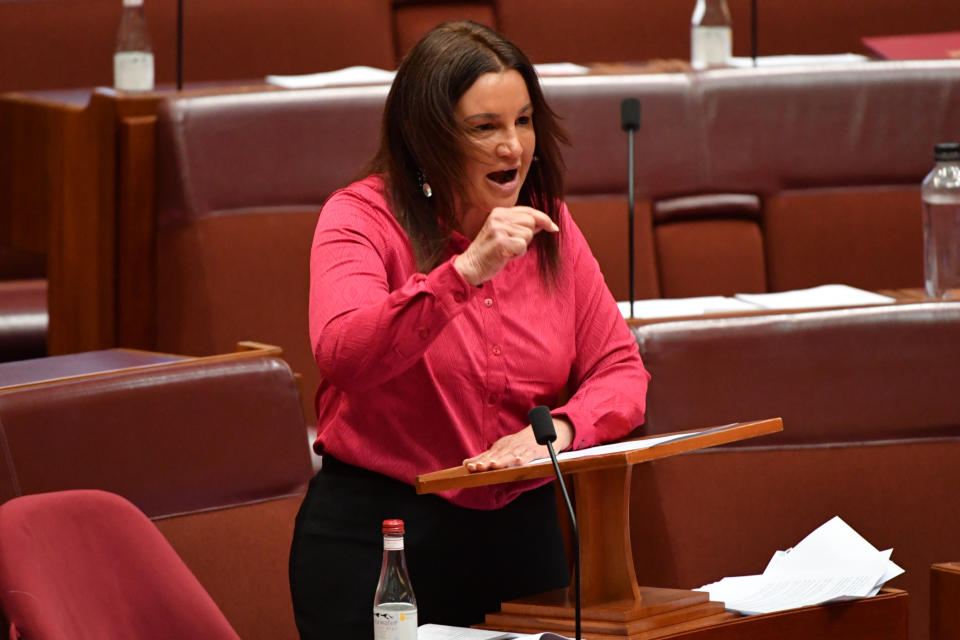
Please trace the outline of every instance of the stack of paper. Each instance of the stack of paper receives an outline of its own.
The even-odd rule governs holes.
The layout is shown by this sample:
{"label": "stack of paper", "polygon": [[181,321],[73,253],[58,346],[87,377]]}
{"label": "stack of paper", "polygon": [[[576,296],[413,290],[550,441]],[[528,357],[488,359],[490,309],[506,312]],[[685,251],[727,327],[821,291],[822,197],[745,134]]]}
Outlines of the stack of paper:
{"label": "stack of paper", "polygon": [[872,292],[841,284],[830,284],[807,289],[761,294],[736,294],[736,299],[767,309],[818,308],[882,304],[889,304],[895,302],[893,298]]}
{"label": "stack of paper", "polygon": [[[895,303],[894,298],[842,284],[828,284],[807,289],[761,294],[737,294],[733,297],[711,296],[684,298],[669,298],[638,300],[633,302],[633,317],[649,319],[690,316],[718,313],[753,311],[772,309],[786,310],[793,309],[813,309],[884,304]],[[623,317],[630,317],[630,306],[627,301],[617,302]]]}
{"label": "stack of paper", "polygon": [[[397,71],[382,69],[361,65],[348,67],[332,71],[297,75],[267,75],[266,83],[290,89],[317,88],[321,87],[378,84],[391,84]],[[589,72],[589,68],[571,63],[550,63],[535,65],[535,69],[540,76],[560,76],[581,75]]]}
{"label": "stack of paper", "polygon": [[269,75],[265,78],[267,83],[290,89],[311,88],[330,86],[346,85],[391,84],[396,72],[367,66],[352,66],[334,71],[297,75]]}
{"label": "stack of paper", "polygon": [[878,551],[840,518],[835,517],[809,535],[792,549],[775,553],[762,575],[731,577],[703,586],[699,590],[709,592],[711,600],[724,602],[727,609],[745,614],[767,613],[839,600],[868,597],[876,594],[885,582],[903,573],[902,569],[890,560],[892,550]]}
{"label": "stack of paper", "polygon": [[500,631],[494,631],[434,624],[425,624],[418,628],[418,640],[569,640],[569,638],[550,632],[531,634],[518,634]]}

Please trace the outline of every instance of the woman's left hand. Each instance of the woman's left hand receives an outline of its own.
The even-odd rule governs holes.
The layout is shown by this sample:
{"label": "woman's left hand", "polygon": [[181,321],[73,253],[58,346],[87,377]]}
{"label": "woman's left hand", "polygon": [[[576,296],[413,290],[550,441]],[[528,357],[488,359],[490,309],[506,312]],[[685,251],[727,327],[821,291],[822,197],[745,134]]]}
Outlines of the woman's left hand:
{"label": "woman's left hand", "polygon": [[[522,465],[532,460],[549,457],[547,446],[537,444],[532,427],[528,426],[516,433],[500,438],[486,451],[476,456],[464,460],[463,464],[469,472],[477,472]],[[555,451],[560,451],[566,448],[571,444],[573,437],[573,428],[570,422],[565,419],[554,417],[553,421],[557,434],[557,438],[554,442]]]}

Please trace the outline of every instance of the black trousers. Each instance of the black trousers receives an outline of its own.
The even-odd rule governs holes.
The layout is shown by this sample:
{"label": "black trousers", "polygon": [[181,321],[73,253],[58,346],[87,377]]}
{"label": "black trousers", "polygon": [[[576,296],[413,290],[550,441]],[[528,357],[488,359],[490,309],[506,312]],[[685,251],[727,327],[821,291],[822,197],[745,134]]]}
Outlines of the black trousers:
{"label": "black trousers", "polygon": [[418,622],[468,626],[482,621],[485,613],[497,611],[502,601],[568,586],[569,574],[563,539],[558,526],[554,490],[551,484],[525,493],[501,510],[483,511],[462,508],[434,495],[416,495],[414,487],[324,456],[323,468],[312,480],[296,520],[289,565],[295,619],[302,639],[371,639],[373,635],[372,609],[382,556],[382,520],[397,517],[405,520],[405,555],[418,605]]}

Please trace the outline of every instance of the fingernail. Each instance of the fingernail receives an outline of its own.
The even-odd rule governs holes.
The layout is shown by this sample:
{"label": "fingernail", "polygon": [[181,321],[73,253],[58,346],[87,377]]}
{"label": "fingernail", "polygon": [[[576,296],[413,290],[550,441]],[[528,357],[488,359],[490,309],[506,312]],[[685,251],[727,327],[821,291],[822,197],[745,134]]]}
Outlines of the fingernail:
{"label": "fingernail", "polygon": [[559,227],[555,222],[551,222],[552,226],[552,230],[555,232],[559,232]]}

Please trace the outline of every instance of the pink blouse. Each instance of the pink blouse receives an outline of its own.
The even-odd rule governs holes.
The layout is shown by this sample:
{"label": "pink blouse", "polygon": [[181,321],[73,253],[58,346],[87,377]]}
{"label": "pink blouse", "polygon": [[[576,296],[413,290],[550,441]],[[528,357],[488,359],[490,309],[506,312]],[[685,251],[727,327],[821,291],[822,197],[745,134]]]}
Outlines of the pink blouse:
{"label": "pink blouse", "polygon": [[[539,276],[535,249],[512,261],[494,278],[477,287],[470,286],[453,267],[453,258],[470,244],[466,237],[454,234],[449,258],[427,274],[419,273],[408,237],[387,207],[382,179],[373,175],[333,194],[321,210],[312,248],[309,317],[311,341],[322,379],[315,398],[319,421],[316,451],[411,484],[416,475],[453,466],[489,448],[499,438],[527,427],[527,410],[542,403],[574,424],[574,449],[620,438],[643,422],[648,375],[639,357],[638,348],[607,287],[584,238],[564,205],[559,223],[561,268],[557,284],[548,290]],[[494,509],[505,505],[524,491],[547,481],[540,480],[442,493],[452,503],[471,508]],[[562,404],[556,405],[566,388],[573,394]]]}

